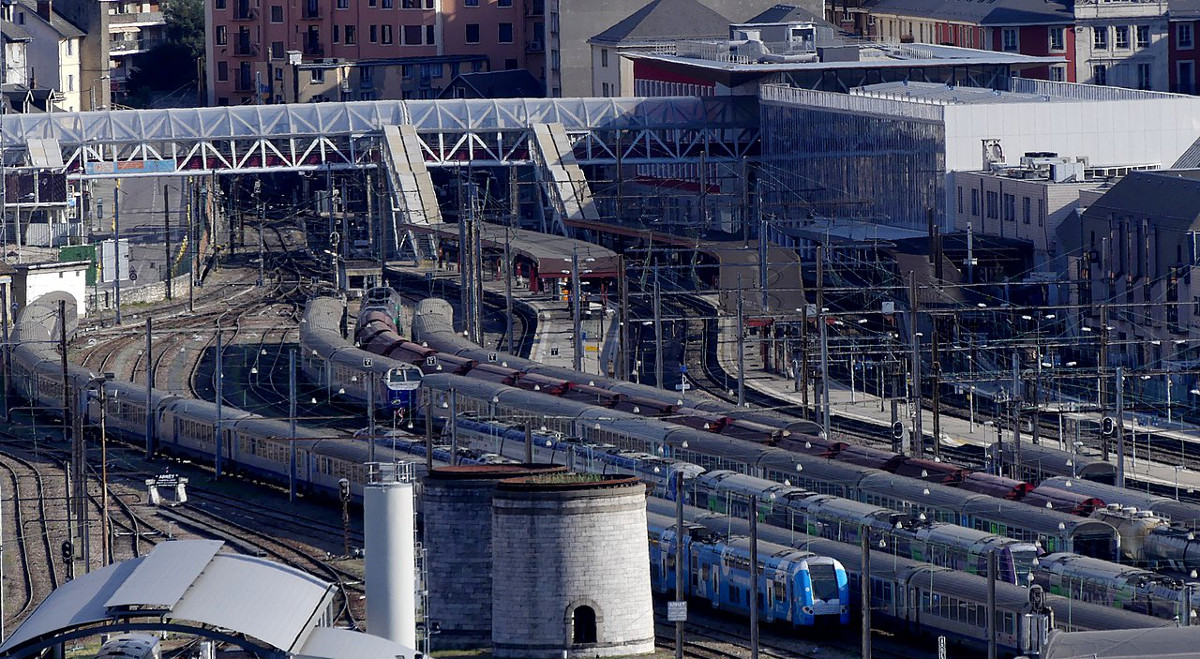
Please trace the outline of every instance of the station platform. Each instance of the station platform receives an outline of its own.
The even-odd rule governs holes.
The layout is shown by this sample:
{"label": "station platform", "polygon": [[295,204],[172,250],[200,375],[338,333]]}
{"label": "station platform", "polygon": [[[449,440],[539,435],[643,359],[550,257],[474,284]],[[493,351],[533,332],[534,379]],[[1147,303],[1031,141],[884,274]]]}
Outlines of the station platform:
{"label": "station platform", "polygon": [[[1128,416],[1125,422],[1126,433],[1126,481],[1131,489],[1141,484],[1170,488],[1178,486],[1181,492],[1193,493],[1200,490],[1200,471],[1177,468],[1173,465],[1147,460],[1148,448],[1145,439],[1150,431],[1160,438],[1165,432],[1185,442],[1200,442],[1200,437],[1186,430],[1170,431],[1141,423]],[[854,443],[859,440],[838,432],[839,422],[851,421],[878,428],[879,438],[891,438],[891,401],[849,386],[846,382],[830,381],[830,400],[831,432],[834,439]],[[791,403],[796,411],[801,409],[803,398],[796,381],[767,371],[753,340],[747,340],[743,352],[746,371],[745,387]],[[988,447],[997,441],[997,429],[990,420],[963,418],[943,413],[940,419],[940,446],[953,448],[968,445]],[[1060,427],[1060,433],[1042,436],[1039,443],[1068,452],[1077,452],[1090,458],[1100,458],[1100,452],[1093,447],[1099,443],[1091,416],[1063,414],[1063,418],[1072,421]],[[733,318],[723,318],[719,323],[718,360],[725,372],[733,376],[738,372],[737,326]],[[914,410],[906,400],[899,404],[897,417],[912,433]],[[814,421],[820,423],[820,388],[810,385],[808,395]],[[922,409],[922,435],[932,440],[933,416],[932,409]],[[1022,433],[1022,443],[1033,441],[1028,433]],[[1005,430],[1004,441],[1011,442],[1011,433]],[[1114,453],[1109,461],[1117,460]]]}

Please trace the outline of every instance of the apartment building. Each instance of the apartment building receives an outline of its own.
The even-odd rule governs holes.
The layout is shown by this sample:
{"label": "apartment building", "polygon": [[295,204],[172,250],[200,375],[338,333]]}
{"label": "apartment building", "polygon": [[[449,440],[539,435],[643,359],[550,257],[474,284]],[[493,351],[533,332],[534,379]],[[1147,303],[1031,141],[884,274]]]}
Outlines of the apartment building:
{"label": "apartment building", "polygon": [[527,68],[542,82],[554,78],[554,72],[546,65],[544,7],[542,0],[213,0],[206,4],[207,99],[211,105],[324,100],[369,100],[379,98],[435,98],[460,73]]}
{"label": "apartment building", "polygon": [[107,4],[107,21],[109,37],[110,68],[111,88],[119,93],[125,91],[127,82],[134,70],[134,56],[148,51],[165,42],[166,21],[158,0],[110,0]]}
{"label": "apartment building", "polygon": [[935,0],[874,0],[864,4],[868,15],[862,23],[860,35],[886,42],[911,42],[950,45],[1039,56],[1062,55],[1067,63],[1023,71],[1023,76],[1060,82],[1075,82],[1161,91],[1170,90],[1171,82],[1167,34],[1168,10],[1167,0],[1080,0],[1072,3],[1055,0],[1006,0],[1002,5]]}
{"label": "apartment building", "polygon": [[18,0],[4,6],[7,19],[29,37],[23,71],[17,71],[13,61],[8,62],[8,77],[22,77],[27,86],[44,88],[51,90],[48,106],[58,111],[77,111],[85,108],[84,93],[89,84],[83,71],[81,53],[86,34],[55,11],[48,0]]}
{"label": "apartment building", "polygon": [[1200,0],[1170,0],[1168,49],[1170,62],[1168,72],[1172,91],[1190,94],[1198,93],[1196,68],[1200,53],[1200,48],[1197,44],[1197,32],[1200,28]]}

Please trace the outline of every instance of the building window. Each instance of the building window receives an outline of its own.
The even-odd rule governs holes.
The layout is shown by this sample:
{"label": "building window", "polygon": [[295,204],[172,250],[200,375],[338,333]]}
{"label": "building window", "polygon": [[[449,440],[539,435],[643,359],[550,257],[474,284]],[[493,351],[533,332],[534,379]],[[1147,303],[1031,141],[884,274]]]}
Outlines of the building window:
{"label": "building window", "polygon": [[227,26],[223,25],[216,25],[214,33],[214,40],[216,45],[227,45]]}
{"label": "building window", "polygon": [[214,0],[214,8],[220,10],[226,9],[226,0]]}
{"label": "building window", "polygon": [[314,83],[324,83],[324,69],[315,68],[310,70],[310,81]]}
{"label": "building window", "polygon": [[1097,26],[1092,28],[1093,36],[1093,49],[1104,50],[1108,48],[1108,26]]}
{"label": "building window", "polygon": [[344,26],[344,40],[345,44],[350,45],[356,44],[356,26],[348,24]]}
{"label": "building window", "polygon": [[513,23],[500,23],[498,26],[498,43],[506,44],[509,43],[513,43]]}
{"label": "building window", "polygon": [[285,57],[284,42],[280,41],[276,41],[271,43],[271,59],[282,59]]}
{"label": "building window", "polygon": [[373,86],[374,78],[374,67],[368,66],[364,66],[359,69],[360,86],[365,87],[369,87]]}
{"label": "building window", "polygon": [[508,58],[504,60],[504,70],[515,70],[519,67],[518,60],[515,58]]}
{"label": "building window", "polygon": [[1150,43],[1149,26],[1141,25],[1135,27],[1136,46],[1140,48],[1148,47]]}
{"label": "building window", "polygon": [[469,7],[479,7],[479,0],[464,0],[464,6]]}
{"label": "building window", "polygon": [[405,25],[403,28],[404,45],[421,45],[422,26],[418,25]]}
{"label": "building window", "polygon": [[217,81],[228,81],[228,61],[217,61]]}
{"label": "building window", "polygon": [[394,0],[382,0],[381,7],[383,9],[394,9]]}
{"label": "building window", "polygon": [[1038,199],[1038,226],[1041,227],[1045,225],[1046,203],[1044,199]]}
{"label": "building window", "polygon": [[332,43],[340,43],[340,27],[335,24],[332,27]]}
{"label": "building window", "polygon": [[1129,30],[1128,26],[1117,26],[1114,28],[1115,40],[1115,47],[1123,49],[1130,47],[1129,38]]}
{"label": "building window", "polygon": [[425,25],[425,40],[428,45],[436,45],[436,36],[435,29],[434,25]]}
{"label": "building window", "polygon": [[66,91],[71,92],[75,92],[75,76],[72,74],[67,74],[67,80]]}
{"label": "building window", "polygon": [[957,213],[962,215],[963,211],[963,190],[962,186],[957,186]]}
{"label": "building window", "polygon": [[74,40],[68,39],[66,42],[66,56],[74,56]]}
{"label": "building window", "polygon": [[270,19],[272,23],[284,23],[284,13],[282,5],[272,5],[270,9]]}
{"label": "building window", "polygon": [[389,24],[381,25],[381,40],[383,44],[393,44],[393,26]]}
{"label": "building window", "polygon": [[1189,49],[1193,48],[1193,27],[1191,23],[1178,23],[1176,27],[1176,32],[1177,48],[1182,49]]}
{"label": "building window", "polygon": [[1093,65],[1093,84],[1098,85],[1107,85],[1107,65]]}
{"label": "building window", "polygon": [[1176,62],[1177,74],[1177,87],[1176,91],[1183,93],[1194,93],[1194,62],[1190,60]]}
{"label": "building window", "polygon": [[979,190],[975,189],[971,189],[971,216],[979,216],[979,207],[980,201],[979,194]]}
{"label": "building window", "polygon": [[1016,28],[1002,28],[1002,45],[1004,51],[1018,51],[1018,34]]}
{"label": "building window", "polygon": [[470,23],[465,25],[465,41],[469,44],[478,44],[480,40],[480,28],[479,24]]}
{"label": "building window", "polygon": [[497,6],[503,8],[512,7],[513,5],[512,0],[497,0]]}
{"label": "building window", "polygon": [[401,5],[403,9],[417,9],[421,8],[420,0],[403,0]]}
{"label": "building window", "polygon": [[608,49],[602,48],[600,53],[601,57],[601,66],[607,68],[609,65],[609,53]]}
{"label": "building window", "polygon": [[370,43],[378,43],[378,25],[373,24],[369,26],[368,34]]}
{"label": "building window", "polygon": [[610,88],[609,83],[605,82],[606,83],[602,83],[602,96],[606,97],[610,96]]}
{"label": "building window", "polygon": [[1050,46],[1050,50],[1061,51],[1065,49],[1064,27],[1049,27]]}
{"label": "building window", "polygon": [[336,8],[340,10],[349,9],[349,0],[336,0]]}
{"label": "building window", "polygon": [[1031,199],[1028,197],[1022,197],[1022,222],[1027,225],[1031,224],[1032,212]]}
{"label": "building window", "polygon": [[999,216],[999,204],[998,193],[993,191],[988,191],[986,194],[986,214],[989,219],[997,219]]}
{"label": "building window", "polygon": [[276,67],[274,71],[274,79],[281,82],[284,78],[284,71],[282,67]]}
{"label": "building window", "polygon": [[1148,90],[1152,89],[1152,78],[1151,65],[1148,63],[1140,63],[1137,65],[1138,81],[1138,89],[1144,90]]}
{"label": "building window", "polygon": [[1015,199],[1015,195],[1007,194],[1003,195],[1004,209],[1004,221],[1015,221],[1016,210]]}
{"label": "building window", "polygon": [[1050,67],[1049,74],[1050,74],[1049,79],[1055,82],[1066,82],[1066,67],[1063,65],[1055,65]]}

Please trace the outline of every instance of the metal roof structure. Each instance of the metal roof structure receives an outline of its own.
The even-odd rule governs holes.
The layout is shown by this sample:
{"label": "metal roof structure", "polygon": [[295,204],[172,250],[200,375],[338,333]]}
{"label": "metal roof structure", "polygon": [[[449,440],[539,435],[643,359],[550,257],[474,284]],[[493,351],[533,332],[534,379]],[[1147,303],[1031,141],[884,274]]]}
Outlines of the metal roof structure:
{"label": "metal roof structure", "polygon": [[148,555],[101,568],[64,585],[53,592],[0,647],[0,656],[26,658],[65,641],[111,631],[164,630],[184,632],[228,643],[266,657],[303,657],[330,659],[366,657],[413,657],[415,652],[381,638],[320,626],[328,617],[336,586],[293,568],[250,556],[219,553],[225,543],[213,540],[162,542]]}
{"label": "metal roof structure", "polygon": [[95,178],[370,167],[377,166],[384,125],[414,125],[426,163],[431,166],[483,166],[529,163],[534,124],[563,123],[580,164],[638,164],[688,162],[705,153],[708,160],[739,160],[758,143],[758,117],[755,99],[665,97],[661,98],[591,98],[457,99],[324,103],[177,109],[8,114],[0,128],[0,146],[25,160],[30,139],[56,140],[67,171],[74,178]]}
{"label": "metal roof structure", "polygon": [[1196,649],[1200,642],[1200,627],[1188,627],[1068,632],[1052,631],[1041,655],[1045,659],[1127,659],[1147,657],[1157,657],[1161,659],[1196,657]]}

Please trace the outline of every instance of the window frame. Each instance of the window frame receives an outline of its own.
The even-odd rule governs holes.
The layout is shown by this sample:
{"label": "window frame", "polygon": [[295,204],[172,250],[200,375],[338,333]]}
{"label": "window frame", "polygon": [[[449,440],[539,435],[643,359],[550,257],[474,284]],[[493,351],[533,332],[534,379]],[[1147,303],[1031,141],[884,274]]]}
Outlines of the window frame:
{"label": "window frame", "polygon": [[1093,50],[1109,50],[1109,40],[1108,36],[1109,26],[1105,25],[1106,26],[1092,26],[1093,46]]}

